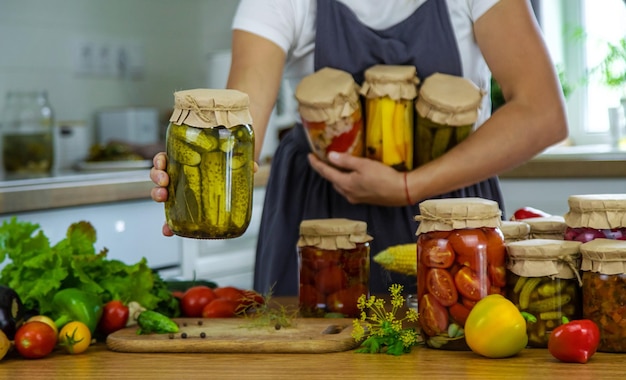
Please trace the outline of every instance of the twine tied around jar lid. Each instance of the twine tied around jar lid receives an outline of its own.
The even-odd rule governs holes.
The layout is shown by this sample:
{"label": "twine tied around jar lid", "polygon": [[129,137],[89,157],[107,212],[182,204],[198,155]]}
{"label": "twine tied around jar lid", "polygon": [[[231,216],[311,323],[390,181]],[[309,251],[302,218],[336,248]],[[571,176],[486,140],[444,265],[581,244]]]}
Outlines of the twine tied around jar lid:
{"label": "twine tied around jar lid", "polygon": [[252,119],[249,109],[249,98],[247,94],[237,90],[229,89],[193,89],[180,91],[174,93],[175,102],[174,106],[174,110],[169,120],[171,122],[180,125],[184,124],[190,126],[200,128],[213,128],[219,126],[223,126],[229,128],[240,125],[252,125]]}
{"label": "twine tied around jar lid", "polygon": [[413,218],[420,223],[417,230],[416,235],[431,231],[448,231],[458,229],[488,227],[495,228],[500,226],[502,214],[497,202],[481,198],[469,198],[457,198],[435,199],[425,200],[419,204],[420,215],[417,215]]}
{"label": "twine tied around jar lid", "polygon": [[581,242],[573,241],[567,241],[555,239],[530,239],[506,244],[508,258],[507,269],[518,276],[525,277],[547,277],[565,279],[576,278],[580,287],[582,285],[582,279],[579,272],[581,254],[580,251]]}
{"label": "twine tied around jar lid", "polygon": [[581,270],[595,272],[607,275],[626,274],[626,241],[600,238],[582,244],[580,248],[582,256]]}
{"label": "twine tied around jar lid", "polygon": [[311,246],[326,250],[347,249],[354,249],[358,243],[365,243],[374,239],[366,233],[367,225],[365,222],[341,218],[330,218],[328,219],[315,219],[303,220],[300,225],[300,236],[297,245],[298,247]]}

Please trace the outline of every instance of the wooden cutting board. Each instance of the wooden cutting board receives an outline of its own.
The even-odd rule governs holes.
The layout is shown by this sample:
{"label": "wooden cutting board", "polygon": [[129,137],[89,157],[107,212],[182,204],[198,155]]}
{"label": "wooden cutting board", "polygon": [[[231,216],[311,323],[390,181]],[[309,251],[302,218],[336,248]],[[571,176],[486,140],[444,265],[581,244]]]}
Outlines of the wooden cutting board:
{"label": "wooden cutting board", "polygon": [[155,334],[137,335],[137,326],[125,328],[108,335],[106,342],[107,346],[111,351],[125,352],[198,353],[322,353],[346,351],[357,347],[359,343],[351,336],[353,319],[311,318],[298,318],[293,321],[293,326],[280,328],[253,325],[251,320],[240,318],[176,318],[180,331],[175,334]]}

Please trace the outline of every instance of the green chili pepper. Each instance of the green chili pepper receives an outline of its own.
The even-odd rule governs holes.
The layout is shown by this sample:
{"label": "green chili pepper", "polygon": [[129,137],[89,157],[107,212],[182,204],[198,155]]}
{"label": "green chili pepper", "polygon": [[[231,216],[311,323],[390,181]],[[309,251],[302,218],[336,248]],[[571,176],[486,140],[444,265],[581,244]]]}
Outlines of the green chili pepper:
{"label": "green chili pepper", "polygon": [[147,310],[140,313],[137,319],[138,326],[137,335],[144,334],[155,333],[159,334],[166,333],[175,333],[179,331],[179,326],[172,320],[163,314],[153,311]]}
{"label": "green chili pepper", "polygon": [[55,294],[52,301],[53,309],[56,315],[55,324],[60,329],[69,322],[74,321],[79,321],[85,323],[93,335],[103,311],[101,299],[96,295],[77,288],[67,288],[61,290]]}

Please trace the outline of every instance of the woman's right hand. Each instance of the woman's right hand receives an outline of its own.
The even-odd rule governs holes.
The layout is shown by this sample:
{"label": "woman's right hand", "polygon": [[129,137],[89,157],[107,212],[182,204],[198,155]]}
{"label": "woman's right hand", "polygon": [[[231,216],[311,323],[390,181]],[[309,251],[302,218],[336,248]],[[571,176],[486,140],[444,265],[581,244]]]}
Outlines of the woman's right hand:
{"label": "woman's right hand", "polygon": [[[166,171],[167,163],[167,155],[163,152],[158,152],[153,159],[153,166],[150,172],[150,178],[156,186],[151,191],[151,198],[157,202],[165,202],[168,197],[168,192],[167,187],[169,183],[169,177]],[[162,231],[164,236],[173,236],[174,234],[166,223],[164,223]]]}

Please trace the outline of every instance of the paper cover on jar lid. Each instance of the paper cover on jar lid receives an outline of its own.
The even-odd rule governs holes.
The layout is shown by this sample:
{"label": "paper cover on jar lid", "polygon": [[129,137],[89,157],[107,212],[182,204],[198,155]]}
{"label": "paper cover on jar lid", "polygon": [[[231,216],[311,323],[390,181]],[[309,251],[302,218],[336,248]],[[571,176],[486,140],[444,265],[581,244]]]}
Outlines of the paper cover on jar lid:
{"label": "paper cover on jar lid", "polygon": [[443,231],[447,231],[455,229],[485,227],[499,227],[501,223],[501,211],[497,202],[486,199],[474,197],[461,198],[433,199],[423,201],[419,205],[420,215],[415,216],[415,220],[420,222],[416,234],[436,230]]}
{"label": "paper cover on jar lid", "polygon": [[351,249],[355,247],[357,243],[362,243],[372,241],[373,237],[367,234],[367,225],[365,222],[341,218],[331,218],[329,219],[315,219],[303,220],[300,225],[300,236],[297,245],[298,247],[307,246],[315,246],[322,249],[335,249],[339,248],[346,249]]}
{"label": "paper cover on jar lid", "polygon": [[249,98],[247,94],[240,91],[229,89],[192,89],[180,91],[174,93],[174,110],[169,120],[171,122],[180,125],[185,124],[189,126],[200,128],[211,128],[219,126],[223,126],[229,128],[240,125],[252,125],[252,119],[249,109]]}
{"label": "paper cover on jar lid", "polygon": [[568,199],[569,211],[565,214],[564,219],[568,227],[588,227],[598,229],[608,229],[626,227],[626,194],[589,194],[587,195],[571,195]]}
{"label": "paper cover on jar lid", "polygon": [[581,270],[595,272],[608,275],[621,274],[626,274],[626,241],[600,238],[582,244],[580,248],[582,255],[582,259]]}
{"label": "paper cover on jar lid", "polygon": [[360,94],[368,98],[373,98],[387,96],[393,100],[408,99],[415,99],[417,96],[417,85],[420,83],[415,66],[401,65],[374,65],[365,71],[365,81],[361,87]]}
{"label": "paper cover on jar lid", "polygon": [[577,273],[580,266],[580,242],[568,241],[553,239],[530,239],[506,244],[509,260],[506,268],[520,276],[531,277],[551,276],[564,279],[579,278]]}

